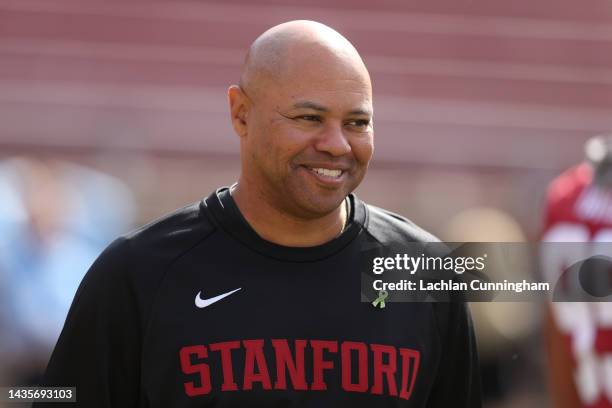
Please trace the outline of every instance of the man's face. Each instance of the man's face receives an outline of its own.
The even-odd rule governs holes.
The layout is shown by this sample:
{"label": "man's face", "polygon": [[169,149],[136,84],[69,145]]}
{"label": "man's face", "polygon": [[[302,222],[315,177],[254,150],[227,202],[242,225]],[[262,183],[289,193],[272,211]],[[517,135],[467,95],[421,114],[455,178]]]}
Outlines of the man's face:
{"label": "man's face", "polygon": [[248,113],[247,134],[242,143],[243,171],[248,173],[248,179],[256,184],[268,202],[285,211],[305,217],[316,217],[330,213],[339,206],[344,198],[358,186],[364,177],[373,152],[373,139],[371,89],[368,78],[348,65],[332,67],[322,63],[299,67],[299,73],[291,72],[277,83],[263,89],[256,98],[250,98],[252,103]]}

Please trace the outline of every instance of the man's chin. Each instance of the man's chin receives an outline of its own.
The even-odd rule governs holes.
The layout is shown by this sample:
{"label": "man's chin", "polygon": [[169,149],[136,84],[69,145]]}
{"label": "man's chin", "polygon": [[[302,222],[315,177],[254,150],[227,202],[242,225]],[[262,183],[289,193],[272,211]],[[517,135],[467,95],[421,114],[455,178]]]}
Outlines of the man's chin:
{"label": "man's chin", "polygon": [[337,210],[342,204],[347,195],[342,192],[343,191],[338,190],[331,192],[327,192],[328,194],[320,193],[316,194],[300,195],[299,197],[295,197],[294,201],[300,209],[299,213],[303,213],[307,218],[317,218],[325,216]]}
{"label": "man's chin", "polygon": [[286,185],[284,192],[286,202],[292,206],[295,214],[300,214],[307,218],[317,218],[325,216],[338,209],[338,208],[351,190],[347,179],[342,183],[331,185],[319,182],[308,175],[303,173],[294,178],[290,184]]}

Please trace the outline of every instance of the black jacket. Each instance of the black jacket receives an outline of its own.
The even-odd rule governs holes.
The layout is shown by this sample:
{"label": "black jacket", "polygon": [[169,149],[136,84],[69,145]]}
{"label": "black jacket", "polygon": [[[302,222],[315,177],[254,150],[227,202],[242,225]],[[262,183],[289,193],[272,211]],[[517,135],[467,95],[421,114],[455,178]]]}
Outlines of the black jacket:
{"label": "black jacket", "polygon": [[480,407],[480,392],[474,336],[467,306],[463,303],[388,303],[384,309],[373,307],[369,297],[364,303],[360,280],[360,264],[373,247],[398,246],[406,242],[424,242],[436,239],[400,216],[369,205],[350,194],[352,209],[351,224],[339,237],[323,245],[306,248],[283,247],[261,239],[243,218],[226,188],[221,188],[200,202],[181,209],[114,242],[102,254],[88,272],[78,290],[45,375],[45,385],[76,386],[77,403],[71,407],[319,407]]}

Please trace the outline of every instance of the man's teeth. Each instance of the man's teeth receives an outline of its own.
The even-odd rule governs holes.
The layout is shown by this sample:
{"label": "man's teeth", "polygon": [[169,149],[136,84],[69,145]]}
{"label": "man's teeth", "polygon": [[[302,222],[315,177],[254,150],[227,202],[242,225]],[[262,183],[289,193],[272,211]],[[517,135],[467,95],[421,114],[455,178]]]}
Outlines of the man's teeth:
{"label": "man's teeth", "polygon": [[338,177],[342,174],[342,170],[336,169],[315,168],[311,168],[311,171],[324,176],[333,177]]}

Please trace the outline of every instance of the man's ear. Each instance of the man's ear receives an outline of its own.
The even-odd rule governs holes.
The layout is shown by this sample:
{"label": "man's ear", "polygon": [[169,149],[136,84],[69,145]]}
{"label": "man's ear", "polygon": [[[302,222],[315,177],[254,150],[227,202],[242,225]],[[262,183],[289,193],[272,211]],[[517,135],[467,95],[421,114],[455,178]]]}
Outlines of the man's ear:
{"label": "man's ear", "polygon": [[249,106],[250,108],[249,101],[245,94],[239,86],[235,85],[231,85],[228,89],[227,94],[230,110],[231,119],[233,127],[238,136],[243,137],[247,135],[247,121]]}

